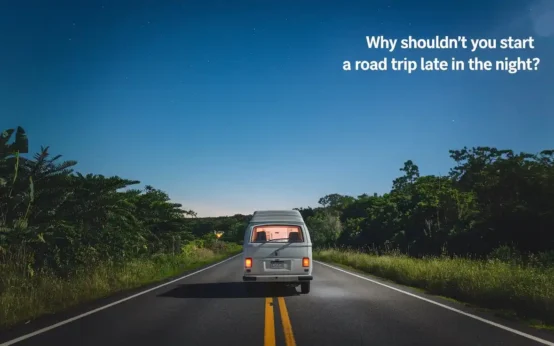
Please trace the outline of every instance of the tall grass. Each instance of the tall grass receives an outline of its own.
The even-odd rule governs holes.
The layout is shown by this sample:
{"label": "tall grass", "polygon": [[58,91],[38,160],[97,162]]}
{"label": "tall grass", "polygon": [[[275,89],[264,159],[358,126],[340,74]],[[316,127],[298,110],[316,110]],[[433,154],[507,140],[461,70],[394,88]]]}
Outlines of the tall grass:
{"label": "tall grass", "polygon": [[79,304],[101,298],[123,290],[135,288],[175,276],[187,271],[225,258],[241,251],[242,247],[236,244],[219,242],[209,248],[198,246],[194,243],[183,247],[182,252],[175,255],[160,254],[150,258],[136,259],[119,264],[102,263],[76,270],[73,274],[66,278],[62,278],[45,269],[35,272],[25,263],[29,263],[29,255],[23,252],[4,256],[0,261],[0,329],[44,315],[58,312]]}
{"label": "tall grass", "polygon": [[402,284],[424,289],[431,293],[453,298],[465,302],[488,308],[507,310],[514,312],[521,318],[538,320],[550,324],[554,323],[554,267],[541,267],[528,264],[516,264],[496,259],[480,260],[445,256],[416,259],[397,253],[380,256],[362,253],[350,250],[328,249],[314,252],[314,258],[324,261],[348,266]]}

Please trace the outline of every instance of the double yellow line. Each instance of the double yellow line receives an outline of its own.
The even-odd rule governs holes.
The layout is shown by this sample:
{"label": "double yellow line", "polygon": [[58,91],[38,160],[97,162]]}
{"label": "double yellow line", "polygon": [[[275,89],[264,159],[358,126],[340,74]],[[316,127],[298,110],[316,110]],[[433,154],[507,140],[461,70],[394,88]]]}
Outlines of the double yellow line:
{"label": "double yellow line", "polygon": [[[273,298],[267,297],[265,300],[265,316],[264,339],[264,346],[276,346],[275,329],[274,309]],[[291,324],[287,308],[283,297],[278,297],[279,310],[280,312],[285,339],[286,346],[296,346]]]}

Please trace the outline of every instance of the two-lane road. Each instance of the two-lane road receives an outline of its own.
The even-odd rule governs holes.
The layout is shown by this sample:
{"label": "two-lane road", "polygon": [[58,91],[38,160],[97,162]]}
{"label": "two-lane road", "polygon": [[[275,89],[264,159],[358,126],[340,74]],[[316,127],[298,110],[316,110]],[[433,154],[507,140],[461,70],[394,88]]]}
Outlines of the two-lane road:
{"label": "two-lane road", "polygon": [[221,263],[95,312],[42,332],[20,335],[20,340],[14,340],[14,335],[0,337],[0,345],[42,346],[46,345],[67,346],[88,345],[92,346],[127,345],[139,346],[166,345],[191,346],[195,345],[288,346],[320,346],[381,345],[386,346],[409,345],[441,346],[470,345],[492,346],[497,345],[554,345],[554,338],[551,333],[536,331],[517,324],[509,324],[487,317],[481,321],[474,312],[457,304],[428,296],[400,286],[384,283],[373,278],[350,273],[315,262],[311,294],[301,296],[292,288],[277,288],[259,284],[253,292],[248,294],[242,282],[242,258],[238,256]]}

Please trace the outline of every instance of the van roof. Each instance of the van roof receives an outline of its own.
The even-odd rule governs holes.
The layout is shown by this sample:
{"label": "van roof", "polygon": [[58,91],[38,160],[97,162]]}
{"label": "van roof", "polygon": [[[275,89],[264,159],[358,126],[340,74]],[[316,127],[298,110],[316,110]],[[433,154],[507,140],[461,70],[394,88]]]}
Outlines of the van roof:
{"label": "van roof", "polygon": [[285,222],[304,223],[302,216],[299,211],[295,210],[266,210],[262,211],[255,211],[250,221],[251,223],[264,222]]}

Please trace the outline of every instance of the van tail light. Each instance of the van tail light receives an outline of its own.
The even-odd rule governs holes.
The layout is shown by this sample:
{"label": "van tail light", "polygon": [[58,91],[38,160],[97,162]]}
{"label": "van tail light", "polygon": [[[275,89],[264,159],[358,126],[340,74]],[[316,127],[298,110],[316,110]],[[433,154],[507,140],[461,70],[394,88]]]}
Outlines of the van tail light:
{"label": "van tail light", "polygon": [[302,261],[302,266],[305,267],[309,267],[310,265],[310,259],[308,257],[304,257]]}
{"label": "van tail light", "polygon": [[252,258],[246,258],[245,261],[245,268],[251,268],[252,266]]}

